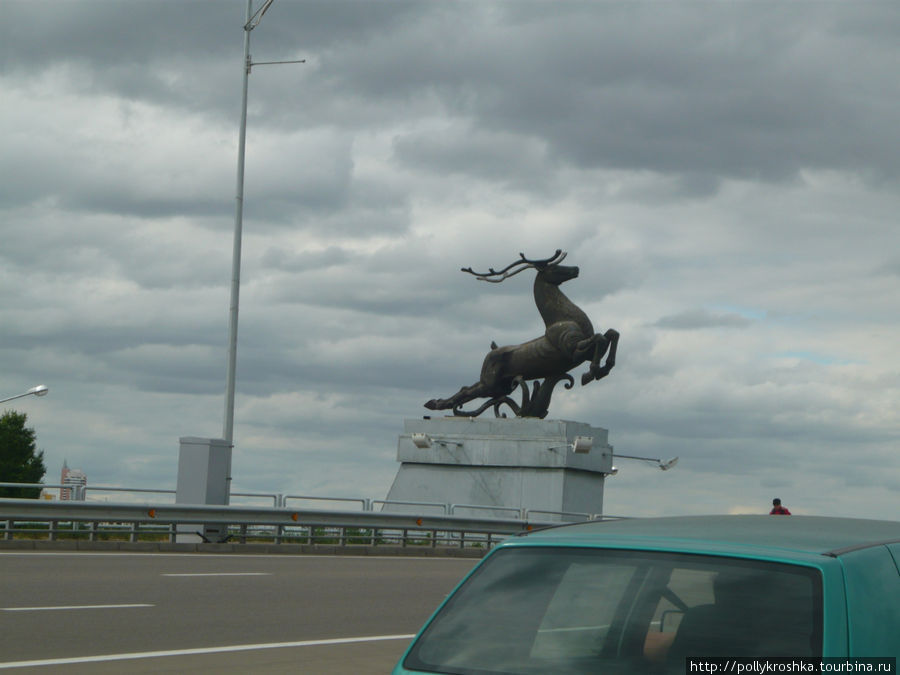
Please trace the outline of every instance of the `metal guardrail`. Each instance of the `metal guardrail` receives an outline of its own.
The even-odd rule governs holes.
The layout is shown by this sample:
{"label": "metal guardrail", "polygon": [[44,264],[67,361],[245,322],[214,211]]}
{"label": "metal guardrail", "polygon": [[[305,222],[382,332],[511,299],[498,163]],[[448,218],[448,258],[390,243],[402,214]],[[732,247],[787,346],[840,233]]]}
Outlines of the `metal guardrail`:
{"label": "metal guardrail", "polygon": [[25,488],[29,489],[38,488],[43,489],[47,488],[58,489],[65,489],[71,491],[71,500],[83,500],[85,486],[74,484],[61,484],[29,483],[7,482],[0,482],[0,488]]}
{"label": "metal guardrail", "polygon": [[336,497],[326,496],[290,495],[282,495],[280,506],[286,507],[288,500],[324,501],[350,503],[354,504],[359,503],[363,511],[372,511],[372,500],[364,498]]}
{"label": "metal guardrail", "polygon": [[[69,489],[73,500],[0,499],[0,541],[25,538],[102,540],[126,537],[128,541],[150,540],[180,543],[187,536],[196,542],[198,533],[185,531],[185,526],[226,525],[227,539],[242,543],[257,542],[355,545],[444,546],[489,548],[502,538],[536,528],[576,521],[617,519],[621,517],[597,514],[560,512],[493,505],[463,504],[272,493],[232,492],[230,496],[272,500],[272,506],[233,504],[227,506],[140,502],[118,503],[86,500],[87,492],[148,493],[171,496],[176,490],[163,489],[47,484],[0,483],[0,487]],[[351,510],[302,509],[291,502],[338,503],[351,506]],[[471,511],[485,513],[483,517],[459,515]],[[496,516],[508,512],[510,517]]]}
{"label": "metal guardrail", "polygon": [[524,510],[516,507],[512,507],[485,505],[459,504],[449,504],[447,513],[452,515],[456,513],[456,509],[489,511],[493,512],[500,511],[511,512],[516,514],[516,518],[526,519],[523,515]]}
{"label": "metal guardrail", "polygon": [[[140,488],[67,484],[24,483],[0,482],[0,488],[21,488],[62,489],[70,491],[69,501],[88,501],[88,491],[92,493],[103,492],[134,493],[167,494],[175,495],[177,491],[173,489],[151,488]],[[273,506],[283,506],[284,495],[275,493],[233,492],[230,496],[237,497],[264,498],[273,500]]]}
{"label": "metal guardrail", "polygon": [[[168,494],[175,495],[177,491],[173,489],[127,488],[129,487],[94,486],[86,485],[80,487],[80,492],[77,498],[86,502],[88,492],[105,492],[138,493]],[[284,495],[276,493],[232,492],[230,496],[235,497],[264,498],[273,500],[273,507],[283,506]],[[58,487],[56,486],[44,486],[47,487]]]}
{"label": "metal guardrail", "polygon": [[130,488],[98,486],[90,486],[86,485],[81,487],[80,498],[81,502],[86,500],[88,491],[93,492],[113,492],[165,494],[175,494],[177,490],[167,489]]}
{"label": "metal guardrail", "polygon": [[56,539],[61,534],[77,533],[93,541],[105,531],[127,529],[130,541],[137,541],[141,532],[163,534],[172,543],[178,539],[177,525],[227,524],[235,528],[231,536],[242,542],[264,531],[276,544],[298,539],[314,543],[318,540],[338,541],[341,545],[360,543],[371,545],[425,543],[435,546],[440,542],[456,546],[476,545],[489,548],[500,538],[558,523],[511,519],[366,511],[298,510],[281,507],[225,506],[166,504],[157,505],[96,502],[54,501],[35,499],[0,499],[0,533],[3,539],[12,540],[16,534],[45,533],[49,539]]}
{"label": "metal guardrail", "polygon": [[422,501],[385,500],[371,500],[372,506],[378,505],[387,506],[409,506],[429,508],[433,507],[441,510],[441,512],[445,515],[449,514],[451,505],[442,503]]}

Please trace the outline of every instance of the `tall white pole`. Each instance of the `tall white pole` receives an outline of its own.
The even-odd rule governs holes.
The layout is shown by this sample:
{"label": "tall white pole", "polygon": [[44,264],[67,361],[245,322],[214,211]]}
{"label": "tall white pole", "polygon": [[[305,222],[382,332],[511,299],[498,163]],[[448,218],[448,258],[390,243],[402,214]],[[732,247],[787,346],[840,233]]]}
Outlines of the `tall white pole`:
{"label": "tall white pole", "polygon": [[234,404],[239,296],[240,282],[244,173],[247,116],[248,83],[251,68],[250,43],[252,0],[248,0],[245,25],[244,44],[243,83],[241,117],[239,137],[238,162],[233,247],[232,279],[230,305],[229,339],[227,369],[225,410],[223,430],[223,437],[229,446],[233,444]]}

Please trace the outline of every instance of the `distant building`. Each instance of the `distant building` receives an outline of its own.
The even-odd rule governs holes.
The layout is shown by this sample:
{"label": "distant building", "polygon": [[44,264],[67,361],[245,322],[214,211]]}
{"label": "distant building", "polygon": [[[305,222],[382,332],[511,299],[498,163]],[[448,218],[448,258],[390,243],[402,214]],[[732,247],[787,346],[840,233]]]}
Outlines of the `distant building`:
{"label": "distant building", "polygon": [[86,486],[87,482],[86,474],[81,469],[70,469],[67,465],[67,461],[64,460],[61,475],[60,483],[64,486],[72,486],[60,488],[59,495],[59,500],[76,500],[81,498],[80,494],[81,490],[78,488]]}

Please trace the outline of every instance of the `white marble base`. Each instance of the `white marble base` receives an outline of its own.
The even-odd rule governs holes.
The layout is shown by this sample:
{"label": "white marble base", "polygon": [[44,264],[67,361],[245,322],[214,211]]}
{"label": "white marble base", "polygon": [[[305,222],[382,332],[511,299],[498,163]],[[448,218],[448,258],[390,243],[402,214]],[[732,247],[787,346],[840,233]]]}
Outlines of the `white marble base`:
{"label": "white marble base", "polygon": [[[398,439],[398,459],[401,465],[387,497],[388,501],[432,502],[453,504],[455,514],[511,517],[528,509],[531,520],[580,520],[557,513],[602,514],[604,478],[612,468],[612,447],[607,443],[608,430],[578,422],[524,418],[484,418],[444,417],[433,419],[412,419],[404,421],[404,432]],[[572,448],[577,437],[589,437],[593,442],[588,453],[575,453]],[[389,503],[384,510],[412,512],[417,508]],[[493,509],[471,509],[464,505],[504,507]],[[430,447],[416,447],[414,436],[418,435],[420,444],[430,442]]]}

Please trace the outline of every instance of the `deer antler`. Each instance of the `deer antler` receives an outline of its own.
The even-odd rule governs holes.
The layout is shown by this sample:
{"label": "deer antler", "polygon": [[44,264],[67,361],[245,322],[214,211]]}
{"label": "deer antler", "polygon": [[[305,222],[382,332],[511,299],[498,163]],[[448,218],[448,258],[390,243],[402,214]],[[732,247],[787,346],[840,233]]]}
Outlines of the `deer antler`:
{"label": "deer antler", "polygon": [[522,260],[534,266],[539,268],[547,266],[559,264],[568,254],[560,249],[557,249],[553,256],[547,259],[535,260],[529,260],[524,257],[524,254],[520,253]]}
{"label": "deer antler", "polygon": [[[568,255],[560,249],[557,249],[553,256],[545,259],[535,260],[529,260],[520,252],[520,260],[515,261],[501,270],[497,271],[492,268],[486,273],[480,273],[473,271],[471,267],[467,268],[461,268],[461,271],[469,273],[473,275],[478,279],[492,283],[498,283],[527,269],[535,268],[539,269],[551,265],[558,264]],[[518,267],[514,271],[510,272],[509,270]]]}

